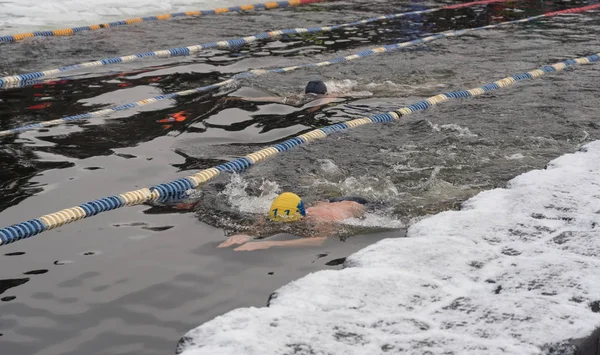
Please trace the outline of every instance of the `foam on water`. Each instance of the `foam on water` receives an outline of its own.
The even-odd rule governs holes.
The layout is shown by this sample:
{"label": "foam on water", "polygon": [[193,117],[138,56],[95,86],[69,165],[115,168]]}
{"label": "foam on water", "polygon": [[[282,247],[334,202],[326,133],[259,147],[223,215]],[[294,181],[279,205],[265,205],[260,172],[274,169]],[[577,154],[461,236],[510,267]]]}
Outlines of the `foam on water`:
{"label": "foam on water", "polygon": [[473,134],[469,129],[468,127],[462,127],[456,124],[444,124],[440,125],[436,124],[433,124],[432,127],[433,131],[440,132],[448,131],[449,132],[455,132],[457,136],[461,137],[465,136],[466,137],[477,137],[477,134]]}
{"label": "foam on water", "polygon": [[[348,257],[343,271],[330,270],[314,273],[281,288],[270,298],[269,307],[236,309],[188,332],[179,345],[179,351],[186,355],[215,354],[281,354],[285,353],[356,354],[400,353],[407,354],[550,354],[548,344],[555,344],[568,339],[588,336],[600,323],[600,315],[597,310],[600,299],[600,285],[596,280],[600,270],[600,164],[600,140],[584,146],[578,153],[565,155],[549,163],[546,169],[527,172],[510,181],[506,188],[483,192],[465,202],[461,211],[448,211],[420,220],[409,228],[407,238],[385,239]],[[558,353],[573,354],[573,347],[565,344]]]}
{"label": "foam on water", "polygon": [[349,96],[357,98],[362,97],[368,97],[373,96],[373,93],[367,90],[360,90],[364,88],[360,87],[360,86],[358,81],[350,79],[345,79],[341,80],[330,80],[324,81],[327,87],[328,93],[331,94],[341,96]]}
{"label": "foam on water", "polygon": [[390,80],[386,80],[381,82],[371,82],[365,85],[366,89],[376,95],[381,95],[379,94],[387,95],[391,94],[398,95],[412,95],[417,92],[424,91],[436,90],[436,91],[444,89],[447,85],[436,82],[422,82],[409,84],[405,83],[397,83]]}
{"label": "foam on water", "polygon": [[329,80],[325,81],[329,93],[336,95],[340,95],[356,97],[366,97],[384,95],[412,95],[418,92],[424,91],[425,92],[432,90],[439,90],[445,87],[444,84],[423,82],[411,84],[399,84],[389,80],[387,80],[380,82],[372,82],[365,84],[353,79],[345,79],[341,80]]}
{"label": "foam on water", "polygon": [[345,220],[340,223],[353,226],[367,227],[380,228],[386,228],[399,229],[405,227],[403,222],[392,217],[376,213],[366,213],[364,218],[353,218]]}
{"label": "foam on water", "polygon": [[233,6],[257,2],[261,1],[233,0],[130,0],[126,1],[116,0],[2,0],[1,4],[0,17],[0,35],[8,35],[23,31],[61,28],[100,23],[136,17],[193,10],[210,9],[226,6]]}
{"label": "foam on water", "polygon": [[509,156],[505,156],[506,159],[509,160],[520,160],[525,158],[526,157],[522,154],[520,153],[516,153]]}
{"label": "foam on water", "polygon": [[400,194],[397,188],[388,177],[380,177],[363,175],[358,177],[353,176],[345,177],[338,181],[335,181],[323,179],[316,179],[312,185],[316,187],[321,187],[325,186],[338,191],[342,196],[359,196],[365,198],[370,201],[377,201],[382,202],[396,200]]}
{"label": "foam on water", "polygon": [[334,176],[338,175],[342,173],[341,169],[330,159],[317,159],[317,163],[322,173],[330,176]]}

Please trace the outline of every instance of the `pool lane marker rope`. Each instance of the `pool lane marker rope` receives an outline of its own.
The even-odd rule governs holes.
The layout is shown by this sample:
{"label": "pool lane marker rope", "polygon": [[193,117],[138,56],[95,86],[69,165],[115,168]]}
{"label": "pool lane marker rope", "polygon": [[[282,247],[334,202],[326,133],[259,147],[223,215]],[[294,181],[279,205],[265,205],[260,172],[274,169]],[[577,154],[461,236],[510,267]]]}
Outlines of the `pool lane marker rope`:
{"label": "pool lane marker rope", "polygon": [[429,42],[443,38],[460,36],[475,31],[493,28],[532,21],[546,17],[564,14],[586,11],[593,9],[600,8],[600,4],[595,5],[554,12],[518,20],[511,21],[480,27],[454,31],[448,31],[415,40],[380,47],[343,57],[339,57],[326,61],[272,69],[257,69],[237,74],[227,80],[211,85],[168,94],[160,95],[150,98],[114,107],[77,115],[36,123],[14,128],[8,130],[0,131],[0,137],[13,135],[26,131],[77,121],[108,115],[115,112],[127,110],[151,104],[162,100],[171,99],[214,90],[232,84],[237,80],[256,77],[271,73],[284,73],[303,68],[327,66],[379,54],[393,51],[415,45]]}
{"label": "pool lane marker rope", "polygon": [[86,62],[43,71],[33,72],[10,76],[0,77],[0,88],[8,88],[20,86],[27,86],[29,81],[67,72],[72,70],[110,65],[115,64],[132,62],[144,58],[156,57],[157,58],[165,58],[179,56],[188,56],[196,54],[204,50],[216,48],[223,49],[227,49],[239,47],[261,40],[278,38],[284,35],[321,32],[329,32],[352,26],[362,26],[374,22],[397,19],[403,17],[435,12],[435,11],[455,9],[493,3],[512,1],[522,1],[520,0],[483,0],[441,7],[432,9],[387,15],[346,23],[335,25],[319,27],[286,29],[267,32],[241,38],[234,39],[176,48],[160,50],[156,51],[102,59],[94,61]]}
{"label": "pool lane marker rope", "polygon": [[436,95],[411,105],[389,112],[368,117],[360,118],[323,127],[300,135],[226,163],[201,171],[193,175],[162,184],[96,200],[4,228],[0,229],[0,245],[9,244],[70,223],[108,211],[127,206],[133,206],[152,201],[164,202],[180,196],[189,190],[198,188],[223,172],[240,172],[262,161],[300,145],[325,138],[333,133],[341,131],[371,123],[385,123],[397,121],[402,117],[420,111],[426,110],[440,103],[454,99],[459,99],[479,96],[487,92],[511,86],[521,81],[538,78],[548,73],[559,72],[571,66],[600,62],[600,53],[589,56],[573,59],[542,67],[538,69],[508,77],[489,84],[468,90],[462,90]]}
{"label": "pool lane marker rope", "polygon": [[246,12],[256,10],[266,10],[280,8],[284,8],[328,1],[333,0],[291,0],[287,1],[275,1],[263,3],[228,7],[219,8],[208,10],[191,11],[174,13],[138,18],[129,19],[100,24],[79,27],[59,29],[55,30],[30,32],[4,36],[0,36],[0,43],[11,43],[32,37],[44,37],[71,36],[77,33],[85,31],[93,31],[102,29],[118,27],[145,22],[159,21],[185,17],[202,17],[212,15],[234,12]]}

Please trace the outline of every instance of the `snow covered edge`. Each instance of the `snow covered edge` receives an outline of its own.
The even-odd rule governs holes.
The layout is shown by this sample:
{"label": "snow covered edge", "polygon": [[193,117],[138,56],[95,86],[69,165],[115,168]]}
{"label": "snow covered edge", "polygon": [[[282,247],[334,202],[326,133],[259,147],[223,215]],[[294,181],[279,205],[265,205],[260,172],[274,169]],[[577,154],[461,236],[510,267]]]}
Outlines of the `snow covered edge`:
{"label": "snow covered edge", "polygon": [[577,347],[567,340],[588,337],[600,324],[600,282],[595,281],[600,270],[600,140],[587,144],[575,153],[562,156],[549,163],[545,170],[535,170],[521,175],[510,181],[507,187],[483,192],[465,202],[461,211],[447,211],[422,220],[409,228],[407,238],[383,240],[356,253],[347,259],[345,269],[316,272],[280,288],[270,299],[268,307],[235,309],[188,332],[178,344],[178,352],[184,355],[217,354],[375,354],[392,353],[415,354],[574,354]]}
{"label": "snow covered edge", "polygon": [[152,16],[162,14],[198,10],[206,10],[220,7],[237,6],[247,4],[261,3],[260,0],[166,0],[159,1],[153,0],[131,0],[127,1],[111,0],[2,0],[0,8],[0,36],[15,34],[19,32],[89,25],[96,23],[102,23],[143,16]]}

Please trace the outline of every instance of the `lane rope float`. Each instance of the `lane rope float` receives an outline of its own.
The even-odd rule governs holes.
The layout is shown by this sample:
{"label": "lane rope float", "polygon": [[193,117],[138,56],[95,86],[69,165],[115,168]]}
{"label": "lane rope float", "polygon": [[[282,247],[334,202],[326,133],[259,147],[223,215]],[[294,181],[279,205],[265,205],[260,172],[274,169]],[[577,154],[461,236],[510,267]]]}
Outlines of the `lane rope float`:
{"label": "lane rope float", "polygon": [[280,68],[270,69],[256,69],[246,72],[239,73],[227,80],[207,86],[161,95],[131,103],[124,104],[119,106],[62,118],[31,124],[2,131],[0,131],[0,137],[13,135],[26,131],[77,121],[98,117],[105,116],[114,112],[123,111],[147,105],[163,100],[186,96],[217,89],[226,85],[233,84],[236,80],[245,79],[256,77],[271,73],[285,73],[303,68],[324,66],[336,64],[379,54],[393,51],[415,45],[422,44],[443,38],[460,36],[474,31],[497,28],[504,26],[532,21],[547,17],[571,13],[587,11],[600,8],[600,4],[595,5],[553,12],[523,19],[468,29],[448,31],[406,42],[398,43],[375,48],[350,55],[316,63],[311,63]]}
{"label": "lane rope float", "polygon": [[24,222],[0,229],[0,245],[9,244],[70,223],[108,211],[127,206],[133,206],[152,201],[166,201],[199,187],[224,172],[240,172],[260,162],[300,145],[325,138],[331,134],[371,123],[387,123],[397,121],[402,117],[420,111],[424,111],[436,105],[450,100],[476,97],[488,92],[511,86],[521,81],[535,79],[543,76],[548,73],[559,72],[566,68],[600,61],[600,52],[590,56],[571,59],[524,73],[518,74],[472,89],[455,91],[436,95],[397,110],[368,117],[355,119],[327,126],[313,130],[231,161],[167,183],[161,184],[95,200]]}
{"label": "lane rope float", "polygon": [[7,88],[27,86],[27,82],[32,80],[39,79],[79,69],[111,65],[121,63],[127,63],[146,58],[166,58],[180,56],[190,56],[208,49],[229,49],[243,46],[260,40],[275,39],[285,35],[321,32],[329,32],[352,26],[363,26],[370,23],[381,21],[398,19],[402,17],[418,15],[443,10],[457,9],[479,5],[502,2],[523,1],[521,0],[482,0],[472,2],[447,6],[425,10],[385,15],[357,21],[335,25],[318,27],[285,29],[266,32],[246,37],[212,42],[184,47],[174,48],[102,59],[41,71],[2,77],[0,77],[0,88]]}
{"label": "lane rope float", "polygon": [[93,25],[53,30],[28,32],[12,35],[0,36],[0,43],[13,43],[27,38],[36,37],[46,37],[71,36],[80,32],[119,27],[144,22],[167,20],[186,17],[198,17],[235,12],[246,12],[256,10],[265,10],[297,6],[328,1],[333,0],[290,0],[288,1],[275,1],[263,3],[253,4],[219,8],[208,10],[203,10],[182,12],[135,18]]}

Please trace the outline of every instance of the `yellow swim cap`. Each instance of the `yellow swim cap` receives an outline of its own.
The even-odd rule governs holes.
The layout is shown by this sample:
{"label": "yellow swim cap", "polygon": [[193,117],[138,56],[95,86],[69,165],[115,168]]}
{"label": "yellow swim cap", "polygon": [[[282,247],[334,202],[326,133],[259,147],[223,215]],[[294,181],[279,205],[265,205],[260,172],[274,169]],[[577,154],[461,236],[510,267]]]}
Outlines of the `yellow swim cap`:
{"label": "yellow swim cap", "polygon": [[304,204],[301,198],[295,194],[290,192],[286,192],[279,195],[272,203],[269,213],[269,220],[276,222],[288,222],[297,221],[303,218],[306,214]]}

